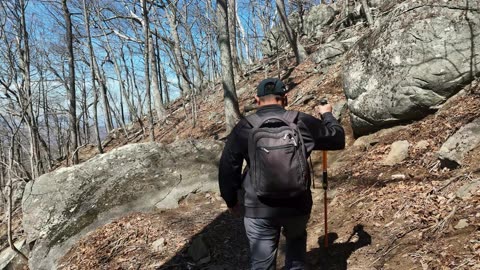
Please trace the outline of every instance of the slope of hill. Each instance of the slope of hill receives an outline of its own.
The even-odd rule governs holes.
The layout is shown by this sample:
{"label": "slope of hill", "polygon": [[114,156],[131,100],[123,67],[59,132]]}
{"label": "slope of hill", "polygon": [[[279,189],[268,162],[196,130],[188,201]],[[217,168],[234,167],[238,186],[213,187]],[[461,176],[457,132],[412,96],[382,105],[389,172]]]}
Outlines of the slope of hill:
{"label": "slope of hill", "polygon": [[[400,125],[358,138],[354,134],[344,92],[343,68],[348,64],[341,54],[317,59],[328,51],[327,37],[308,47],[311,57],[299,66],[294,67],[292,55],[272,57],[250,68],[236,85],[241,108],[252,103],[256,84],[265,77],[282,77],[289,86],[289,108],[313,114],[313,109],[324,96],[333,104],[336,112],[347,132],[347,150],[329,153],[330,188],[328,194],[329,249],[323,248],[324,233],[323,192],[321,188],[321,154],[315,152],[312,157],[317,189],[313,189],[314,207],[308,227],[308,262],[312,269],[480,269],[480,149],[478,145],[466,153],[459,168],[448,168],[438,159],[441,146],[465,125],[480,117],[480,84],[474,80],[466,85],[463,90],[435,109],[433,113],[417,121],[405,121]],[[248,248],[241,219],[232,218],[226,211],[226,206],[216,193],[193,193],[180,200],[180,208],[127,215],[95,230],[73,246],[59,263],[61,269],[248,269]],[[155,125],[156,141],[168,144],[175,141],[193,139],[222,139],[226,136],[223,117],[223,92],[219,83],[203,92],[197,101],[197,117],[194,124],[192,118],[192,101],[178,100],[170,106],[168,119]],[[109,134],[104,143],[107,152],[125,144],[149,141],[136,123],[125,130],[117,130]],[[340,40],[353,38],[352,44],[341,47],[346,51],[369,30],[361,23],[348,29],[352,34],[345,34],[348,30],[336,31],[334,26],[328,34]],[[82,162],[97,155],[95,146],[87,146],[80,150]],[[390,159],[397,150],[398,142],[408,145],[399,158]],[[283,246],[279,250],[278,264],[282,266]],[[396,10],[392,4],[388,10]]]}
{"label": "slope of hill", "polygon": [[[480,116],[480,88],[474,85],[454,98],[436,113],[416,122],[380,132],[355,140],[349,127],[349,118],[343,113],[342,122],[348,133],[348,150],[330,154],[331,188],[329,192],[329,240],[334,241],[326,252],[323,248],[323,192],[320,187],[321,158],[318,153],[313,156],[317,187],[314,191],[315,204],[308,229],[309,235],[308,250],[309,262],[314,270],[323,265],[331,269],[363,269],[467,269],[475,269],[480,263],[480,235],[478,231],[480,219],[479,163],[480,151],[478,147],[469,153],[462,168],[455,170],[440,167],[436,153],[447,138],[465,124]],[[122,269],[126,268],[147,269],[247,269],[246,260],[248,254],[241,219],[234,219],[225,213],[226,207],[217,194],[194,194],[181,201],[181,208],[147,214],[133,214],[100,228],[76,245],[62,261],[64,269],[95,268]],[[334,103],[344,101],[337,67],[332,67],[322,80],[317,75],[305,73],[313,63],[308,61],[295,69],[289,80],[296,85],[291,91],[292,108],[312,114],[312,108],[321,97],[326,96]],[[178,121],[175,127],[167,128],[161,141],[169,141],[175,139],[171,134],[177,134],[178,138],[223,136],[221,121],[215,123],[207,118],[222,114],[221,93],[214,93],[199,103],[201,109],[210,112],[200,114],[195,132],[189,132],[189,123]],[[382,161],[389,153],[392,143],[401,140],[407,140],[411,146],[406,159],[393,166],[384,165]],[[258,79],[239,83],[248,89],[239,96],[243,104],[247,103],[254,92],[254,85],[263,75],[258,74]],[[193,260],[191,248],[201,242],[207,246],[208,252],[200,263]]]}

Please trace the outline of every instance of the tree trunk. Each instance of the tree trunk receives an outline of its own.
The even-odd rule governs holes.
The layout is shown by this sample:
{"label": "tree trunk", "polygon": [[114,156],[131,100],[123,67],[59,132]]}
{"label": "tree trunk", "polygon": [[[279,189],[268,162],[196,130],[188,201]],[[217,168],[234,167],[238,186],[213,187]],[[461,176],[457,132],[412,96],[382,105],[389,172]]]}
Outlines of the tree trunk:
{"label": "tree trunk", "polygon": [[154,99],[155,108],[157,115],[158,121],[161,122],[165,119],[166,115],[165,106],[164,108],[161,96],[161,90],[159,82],[159,77],[157,68],[157,64],[155,51],[152,36],[151,38],[151,34],[149,37],[148,48],[149,57],[152,73],[152,88]]}
{"label": "tree trunk", "polygon": [[219,45],[222,70],[222,82],[224,93],[224,97],[226,125],[226,130],[229,134],[233,128],[237,123],[240,118],[240,114],[236,92],[235,87],[231,53],[231,49],[229,43],[227,0],[217,0],[216,6],[217,12],[218,46]]}
{"label": "tree trunk", "polygon": [[[164,95],[164,103],[168,105],[170,102],[169,87],[166,73],[162,63],[160,62],[158,62],[160,71],[161,79],[163,87]],[[160,59],[161,58],[157,59],[160,60]]]}
{"label": "tree trunk", "polygon": [[51,140],[50,133],[51,135],[50,126],[50,120],[47,91],[45,85],[45,80],[42,69],[38,68],[39,71],[40,81],[41,90],[43,103],[43,112],[45,124],[46,132],[46,149],[47,161],[48,169],[50,170],[52,166],[51,142]]}
{"label": "tree trunk", "polygon": [[147,105],[149,120],[150,127],[149,132],[150,139],[152,142],[155,140],[154,133],[154,124],[152,111],[151,100],[150,77],[150,72],[149,67],[150,69],[149,53],[150,33],[148,12],[146,4],[146,0],[141,0],[142,8],[143,21],[144,45],[144,53],[145,81],[146,93]]}
{"label": "tree trunk", "polygon": [[[86,76],[87,75],[83,74],[82,79],[82,108],[83,122],[82,129],[84,137],[83,139],[84,139],[83,143],[80,142],[81,145],[89,143],[90,139],[89,120],[88,105],[86,83]],[[81,135],[79,140],[80,141],[81,141]]]}
{"label": "tree trunk", "polygon": [[12,234],[13,233],[12,229],[13,203],[14,205],[13,196],[13,178],[11,172],[13,168],[14,152],[15,137],[18,130],[13,132],[12,131],[9,153],[9,165],[7,168],[7,177],[8,181],[7,188],[8,189],[7,196],[8,205],[7,210],[7,236],[9,245],[12,250],[17,254],[26,262],[28,262],[28,257],[18,250],[14,244]]}
{"label": "tree trunk", "polygon": [[173,46],[175,59],[179,73],[180,81],[180,87],[183,94],[186,95],[191,94],[192,90],[190,86],[191,81],[188,75],[187,70],[182,53],[180,39],[178,31],[177,8],[177,4],[178,0],[176,0],[169,3],[168,5],[170,13],[167,11],[166,13],[170,27],[172,37],[174,42]]}
{"label": "tree trunk", "polygon": [[30,144],[30,153],[31,173],[33,178],[38,177],[41,173],[41,157],[40,153],[38,129],[34,110],[33,109],[33,99],[31,86],[30,69],[30,57],[29,38],[27,30],[25,14],[26,8],[26,4],[24,0],[20,0],[18,6],[20,13],[20,28],[18,34],[18,44],[20,56],[20,68],[23,80],[21,88],[19,89],[20,95],[19,101],[22,109],[22,115],[26,120],[29,134]]}
{"label": "tree trunk", "polygon": [[73,154],[72,160],[74,164],[78,164],[78,153],[76,150],[78,146],[78,131],[77,127],[76,106],[75,76],[75,67],[73,47],[73,38],[71,16],[70,12],[67,5],[67,0],[62,0],[62,4],[66,26],[66,38],[68,54],[69,78],[68,77],[69,83],[68,93],[69,105],[69,115],[71,144],[72,148]]}
{"label": "tree trunk", "polygon": [[94,123],[95,135],[97,147],[99,153],[103,153],[103,149],[101,140],[100,136],[98,118],[98,91],[96,87],[96,74],[94,66],[95,59],[94,54],[90,30],[89,9],[87,9],[86,0],[83,0],[84,21],[87,35],[87,41],[89,52],[90,70],[92,78],[92,87],[94,95],[93,108],[94,112]]}
{"label": "tree trunk", "polygon": [[193,58],[193,62],[195,70],[197,74],[198,80],[197,89],[201,90],[202,92],[204,81],[204,74],[201,68],[200,63],[200,59],[198,55],[197,50],[191,30],[191,26],[185,25],[186,35],[192,47],[191,48]]}
{"label": "tree trunk", "polygon": [[133,59],[134,59],[134,54],[132,49],[130,48],[132,47],[128,47],[129,49],[130,58],[130,62],[132,73],[132,77],[133,85],[136,91],[138,102],[138,107],[137,111],[140,116],[144,115],[143,107],[142,103],[143,104],[142,96],[138,87],[136,78],[135,67]]}
{"label": "tree trunk", "polygon": [[305,50],[298,40],[298,36],[297,34],[292,28],[288,20],[288,18],[286,14],[284,0],[276,0],[277,10],[281,18],[284,29],[286,33],[287,39],[295,55],[296,63],[298,65],[304,61],[306,59],[307,55]]}
{"label": "tree trunk", "polygon": [[238,55],[236,33],[237,35],[236,27],[237,15],[235,11],[236,1],[237,0],[228,0],[228,5],[227,9],[228,15],[228,22],[227,20],[228,26],[229,41],[230,47],[234,74],[238,79],[241,75],[241,69]]}
{"label": "tree trunk", "polygon": [[236,17],[238,26],[240,32],[241,38],[245,53],[246,63],[249,65],[253,64],[252,63],[249,50],[249,43],[247,39],[247,35],[244,28],[242,23],[238,15],[238,14],[237,7],[235,6],[236,11],[235,12],[237,15]]}

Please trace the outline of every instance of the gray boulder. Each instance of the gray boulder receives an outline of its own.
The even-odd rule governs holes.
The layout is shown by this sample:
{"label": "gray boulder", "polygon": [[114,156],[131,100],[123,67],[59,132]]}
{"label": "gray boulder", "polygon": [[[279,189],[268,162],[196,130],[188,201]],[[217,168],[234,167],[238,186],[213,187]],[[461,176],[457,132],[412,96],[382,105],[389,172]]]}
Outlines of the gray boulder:
{"label": "gray boulder", "polygon": [[333,42],[321,45],[317,51],[313,54],[313,61],[321,66],[326,66],[334,63],[335,60],[339,57],[345,53],[348,48],[345,44],[342,43],[337,41],[333,41]]}
{"label": "gray boulder", "polygon": [[456,197],[457,197],[463,200],[467,200],[471,198],[472,198],[472,194],[475,194],[480,188],[480,179],[476,179],[465,184],[456,191]]}
{"label": "gray boulder", "polygon": [[[9,247],[5,249],[0,251],[0,269],[4,270],[19,269],[23,269],[23,267],[26,263]],[[20,250],[25,254],[26,254],[25,241],[26,243],[25,239],[21,239],[23,240],[19,240],[14,243],[15,247]]]}
{"label": "gray boulder", "polygon": [[324,5],[318,5],[311,8],[309,12],[305,18],[305,31],[308,37],[313,38],[317,38],[321,36],[325,27],[332,23],[335,17],[336,12],[331,6],[323,4]]}
{"label": "gray boulder", "polygon": [[407,128],[406,126],[398,126],[390,128],[386,129],[383,129],[375,133],[363,136],[356,139],[353,145],[361,148],[368,149],[369,147],[374,145],[380,142],[381,138],[384,136],[401,131]]}
{"label": "gray boulder", "polygon": [[65,168],[43,175],[33,183],[27,185],[23,199],[23,223],[28,243],[35,242],[29,261],[30,269],[55,269],[58,259],[62,257],[76,241],[92,230],[114,219],[135,211],[144,211],[154,208],[171,208],[176,206],[179,199],[194,191],[210,191],[217,190],[217,164],[222,144],[214,141],[181,141],[167,146],[155,143],[132,144],[119,148],[78,165]]}
{"label": "gray boulder", "polygon": [[445,143],[443,144],[438,152],[442,167],[455,168],[462,165],[462,161],[465,156],[468,152],[472,150],[476,147],[480,145],[480,118],[476,118],[476,119],[459,129],[456,133],[449,137]]}
{"label": "gray boulder", "polygon": [[[288,16],[288,20],[293,29],[300,36],[305,35],[312,39],[319,39],[323,34],[323,28],[324,28],[333,22],[336,12],[330,5],[321,5],[312,7],[308,14],[304,15],[304,20],[303,31],[302,29],[300,16],[297,12],[293,12]],[[264,38],[261,43],[261,48],[263,55],[270,56],[276,55],[278,51],[283,51],[289,47],[282,25],[280,24],[273,27],[266,33]]]}
{"label": "gray boulder", "polygon": [[473,80],[474,76],[480,75],[480,17],[478,9],[465,7],[465,1],[455,0],[439,3],[432,0],[408,0],[398,6],[381,25],[364,36],[346,55],[343,71],[344,90],[348,100],[348,106],[350,110],[353,130],[356,135],[364,135],[388,126],[392,126],[399,123],[422,118]]}

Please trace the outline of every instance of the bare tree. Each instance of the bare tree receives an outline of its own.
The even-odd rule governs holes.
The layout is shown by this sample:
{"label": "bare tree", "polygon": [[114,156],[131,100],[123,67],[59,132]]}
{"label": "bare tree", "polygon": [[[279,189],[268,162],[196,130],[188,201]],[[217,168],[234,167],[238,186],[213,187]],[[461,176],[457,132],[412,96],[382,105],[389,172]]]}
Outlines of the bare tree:
{"label": "bare tree", "polygon": [[149,13],[148,8],[147,10],[146,0],[141,0],[143,21],[142,22],[143,26],[144,40],[144,56],[145,78],[145,82],[146,94],[147,104],[149,119],[150,128],[149,132],[151,141],[155,141],[154,128],[154,124],[152,112],[151,101],[150,75],[150,59],[149,61],[150,56],[149,52],[150,44],[149,46],[150,40]]}
{"label": "bare tree", "polygon": [[178,5],[178,0],[166,0],[166,14],[170,26],[170,30],[173,41],[174,56],[176,64],[178,70],[177,74],[179,75],[180,81],[180,86],[183,94],[190,94],[192,91],[191,86],[190,88],[191,82],[190,77],[189,77],[183,56],[181,45],[180,36],[178,32],[178,22],[179,22],[177,14],[178,10],[177,3]]}
{"label": "bare tree", "polygon": [[284,0],[276,0],[276,4],[278,12],[282,21],[282,24],[284,28],[287,39],[295,55],[296,63],[297,65],[301,63],[306,59],[307,55],[305,50],[301,44],[300,43],[298,37],[298,35],[291,26],[288,20],[288,18],[286,12]]}
{"label": "bare tree", "polygon": [[69,107],[70,137],[70,141],[72,148],[72,160],[75,165],[79,162],[77,149],[78,147],[78,131],[76,111],[76,101],[75,78],[75,59],[73,49],[73,38],[72,27],[71,14],[68,8],[67,0],[62,0],[62,6],[66,27],[66,41],[67,45],[68,55],[69,76],[68,78],[69,82],[67,92],[68,90]]}
{"label": "bare tree", "polygon": [[92,78],[92,87],[94,94],[93,110],[94,110],[93,114],[94,120],[95,136],[99,153],[103,153],[103,149],[102,144],[100,137],[99,125],[98,120],[98,91],[96,88],[96,72],[94,66],[95,66],[94,62],[96,62],[93,48],[91,35],[90,28],[90,13],[86,3],[86,0],[82,0],[83,6],[84,23],[86,29],[88,49],[89,51],[90,70]]}
{"label": "bare tree", "polygon": [[238,77],[241,75],[241,69],[239,61],[237,45],[237,16],[235,7],[236,5],[236,0],[228,0],[228,23],[229,39],[231,51],[231,57],[234,71],[234,75]]}
{"label": "bare tree", "polygon": [[224,93],[226,127],[227,133],[230,133],[233,128],[241,117],[236,93],[233,68],[232,63],[231,49],[230,47],[228,27],[228,8],[226,0],[217,0],[216,8],[217,16],[218,45],[220,50],[222,71],[222,82]]}

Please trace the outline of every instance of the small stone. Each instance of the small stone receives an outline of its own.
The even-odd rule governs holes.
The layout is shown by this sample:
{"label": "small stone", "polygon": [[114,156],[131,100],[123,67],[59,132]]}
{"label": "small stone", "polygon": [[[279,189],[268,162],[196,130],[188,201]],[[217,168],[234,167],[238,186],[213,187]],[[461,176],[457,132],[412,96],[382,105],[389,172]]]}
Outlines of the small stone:
{"label": "small stone", "polygon": [[426,140],[422,140],[418,142],[417,142],[414,147],[416,149],[420,150],[424,150],[428,148],[429,144],[430,143]]}
{"label": "small stone", "polygon": [[155,241],[151,244],[152,247],[155,252],[161,252],[163,251],[165,246],[166,246],[166,242],[164,238],[162,237]]}
{"label": "small stone", "polygon": [[461,229],[465,228],[469,226],[468,221],[467,219],[462,219],[457,223],[458,224],[453,227],[458,230]]}
{"label": "small stone", "polygon": [[398,141],[394,142],[391,146],[391,149],[387,157],[384,159],[383,164],[388,166],[392,166],[397,164],[401,162],[407,158],[408,156],[408,150],[410,145],[408,141],[404,140],[402,141]]}
{"label": "small stone", "polygon": [[406,178],[407,177],[403,174],[395,174],[391,176],[391,179],[394,180],[405,180]]}

